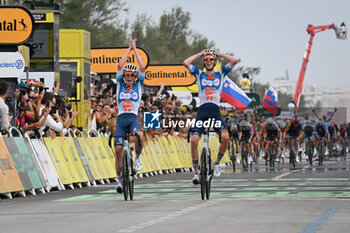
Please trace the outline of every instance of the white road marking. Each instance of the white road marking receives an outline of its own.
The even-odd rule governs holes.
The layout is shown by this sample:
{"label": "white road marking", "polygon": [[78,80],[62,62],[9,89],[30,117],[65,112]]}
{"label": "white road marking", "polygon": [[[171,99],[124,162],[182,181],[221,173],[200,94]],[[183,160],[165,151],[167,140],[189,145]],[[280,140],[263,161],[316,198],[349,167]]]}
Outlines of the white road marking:
{"label": "white road marking", "polygon": [[164,216],[154,219],[148,221],[134,226],[131,226],[127,228],[119,230],[118,232],[132,232],[157,224],[161,223],[165,221],[170,220],[174,218],[200,209],[206,207],[217,204],[220,200],[215,200],[211,201],[208,201],[204,203],[189,207],[183,209],[178,211],[174,211],[174,212]]}

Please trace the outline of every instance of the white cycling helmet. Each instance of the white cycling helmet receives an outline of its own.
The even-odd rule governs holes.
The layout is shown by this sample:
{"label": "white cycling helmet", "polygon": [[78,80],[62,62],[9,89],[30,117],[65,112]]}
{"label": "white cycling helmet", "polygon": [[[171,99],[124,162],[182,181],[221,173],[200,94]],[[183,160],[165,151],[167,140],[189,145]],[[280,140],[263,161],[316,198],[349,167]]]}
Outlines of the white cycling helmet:
{"label": "white cycling helmet", "polygon": [[212,56],[216,59],[214,60],[217,60],[217,55],[215,51],[213,50],[205,50],[203,54],[202,55],[202,59],[203,61],[205,57],[208,56]]}

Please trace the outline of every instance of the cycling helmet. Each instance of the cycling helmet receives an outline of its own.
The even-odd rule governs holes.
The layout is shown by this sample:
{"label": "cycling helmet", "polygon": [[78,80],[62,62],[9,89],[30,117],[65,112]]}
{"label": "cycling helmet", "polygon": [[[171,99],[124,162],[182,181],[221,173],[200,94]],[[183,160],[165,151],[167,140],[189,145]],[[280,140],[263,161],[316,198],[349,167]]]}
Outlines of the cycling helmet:
{"label": "cycling helmet", "polygon": [[211,56],[215,58],[216,61],[217,59],[217,55],[215,51],[213,50],[205,50],[203,54],[202,55],[202,59],[203,61],[206,56]]}
{"label": "cycling helmet", "polygon": [[296,123],[297,125],[299,122],[299,118],[298,117],[294,117],[291,121],[292,124]]}
{"label": "cycling helmet", "polygon": [[231,132],[236,132],[237,130],[237,125],[234,123],[233,122],[230,126]]}
{"label": "cycling helmet", "polygon": [[249,122],[245,120],[242,120],[240,124],[242,127],[246,126],[250,126]]}
{"label": "cycling helmet", "polygon": [[131,64],[127,64],[123,69],[123,75],[126,73],[132,73],[136,76],[137,76],[139,71],[138,70],[138,69],[135,65]]}
{"label": "cycling helmet", "polygon": [[267,124],[273,124],[273,122],[274,122],[272,118],[268,118],[266,121]]}

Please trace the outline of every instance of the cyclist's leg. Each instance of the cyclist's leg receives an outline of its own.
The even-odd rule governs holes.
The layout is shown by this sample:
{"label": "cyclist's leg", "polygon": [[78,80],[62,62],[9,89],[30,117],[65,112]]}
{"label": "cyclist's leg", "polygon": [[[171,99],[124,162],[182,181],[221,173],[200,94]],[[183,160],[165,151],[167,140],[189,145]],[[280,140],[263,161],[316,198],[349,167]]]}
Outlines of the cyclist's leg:
{"label": "cyclist's leg", "polygon": [[219,163],[226,151],[228,147],[229,142],[229,138],[228,131],[226,130],[222,130],[221,133],[221,143],[219,148],[219,152],[216,160],[215,163]]}
{"label": "cyclist's leg", "polygon": [[192,134],[191,141],[191,153],[192,161],[194,172],[197,172],[198,170],[198,162],[199,158],[198,151],[198,144],[200,137],[200,135],[198,134]]}

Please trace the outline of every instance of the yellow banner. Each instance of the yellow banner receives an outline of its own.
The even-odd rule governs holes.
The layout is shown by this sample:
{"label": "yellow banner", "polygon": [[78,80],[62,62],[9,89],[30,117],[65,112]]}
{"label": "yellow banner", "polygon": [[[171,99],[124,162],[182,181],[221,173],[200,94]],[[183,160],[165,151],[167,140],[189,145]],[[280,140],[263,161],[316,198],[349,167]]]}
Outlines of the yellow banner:
{"label": "yellow banner", "polygon": [[[91,72],[100,73],[115,73],[117,72],[117,68],[119,61],[128,48],[126,47],[121,47],[119,48],[92,48],[91,51]],[[143,48],[138,48],[138,51],[146,67],[149,65],[149,57],[145,50],[141,49]],[[127,59],[126,63],[129,64],[133,64],[137,66],[139,69],[139,66],[135,55],[133,51],[131,51],[128,58]]]}
{"label": "yellow banner", "polygon": [[33,17],[29,11],[25,7],[4,6],[0,6],[0,44],[22,44],[28,41],[31,37],[33,33],[33,28],[34,22]]}
{"label": "yellow banner", "polygon": [[147,69],[146,71],[144,84],[148,86],[158,86],[162,83],[166,86],[173,86],[171,87],[180,86],[189,86],[195,83],[196,81],[195,76],[194,76],[182,65],[150,65]]}

